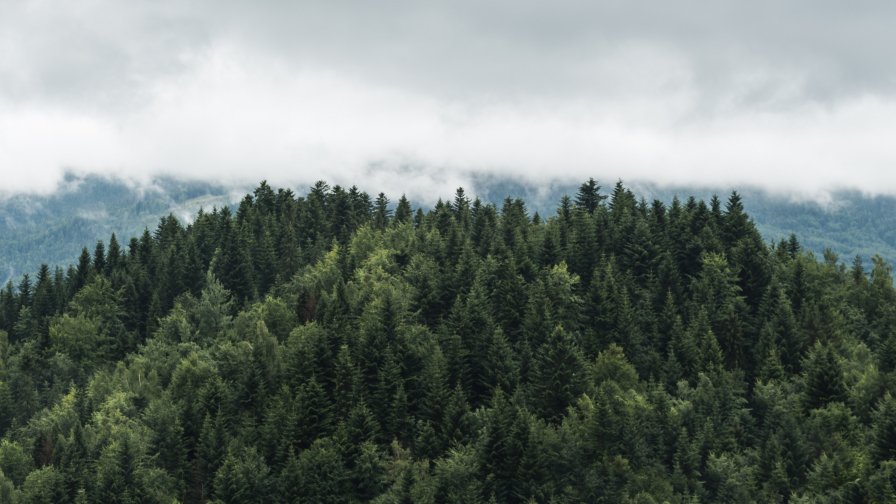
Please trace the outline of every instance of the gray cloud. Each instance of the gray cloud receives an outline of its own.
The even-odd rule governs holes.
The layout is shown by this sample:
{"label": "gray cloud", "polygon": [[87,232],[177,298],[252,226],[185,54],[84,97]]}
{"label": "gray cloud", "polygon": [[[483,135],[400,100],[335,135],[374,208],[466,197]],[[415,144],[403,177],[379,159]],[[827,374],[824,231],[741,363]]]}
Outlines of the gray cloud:
{"label": "gray cloud", "polygon": [[[896,6],[888,2],[856,2],[849,5],[832,1],[696,1],[670,2],[648,1],[565,1],[546,3],[532,0],[484,2],[461,0],[450,2],[286,2],[282,8],[248,10],[239,2],[221,10],[220,26],[255,43],[269,43],[268,50],[286,52],[298,62],[340,66],[401,86],[414,85],[463,97],[480,93],[501,97],[509,93],[559,95],[616,92],[638,86],[625,67],[607,68],[600,63],[607,57],[632,46],[652,48],[662,56],[685,59],[701,94],[723,100],[741,92],[745,99],[777,94],[776,87],[797,85],[800,98],[827,100],[857,93],[894,91],[895,76],[890,50],[896,41],[892,27]],[[632,66],[655,63],[633,56]]]}
{"label": "gray cloud", "polygon": [[343,183],[366,181],[426,198],[484,172],[537,182],[578,179],[589,175],[676,183],[784,185],[810,194],[846,185],[872,192],[896,192],[896,150],[887,145],[896,122],[896,71],[889,49],[896,46],[896,5],[890,2],[776,1],[570,1],[416,2],[406,1],[198,2],[93,0],[76,5],[42,1],[2,2],[0,13],[0,190],[51,190],[65,169],[116,174],[140,180],[159,173],[246,183],[262,178],[291,185],[326,178]]}

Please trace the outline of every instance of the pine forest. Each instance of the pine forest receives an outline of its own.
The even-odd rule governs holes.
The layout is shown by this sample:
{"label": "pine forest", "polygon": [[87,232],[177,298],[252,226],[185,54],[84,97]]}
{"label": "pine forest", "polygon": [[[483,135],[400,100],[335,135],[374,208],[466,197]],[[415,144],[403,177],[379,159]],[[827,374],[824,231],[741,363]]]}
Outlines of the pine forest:
{"label": "pine forest", "polygon": [[467,196],[463,190],[429,208],[413,208],[409,201],[318,182],[303,196],[262,183],[236,206],[201,211],[187,224],[170,215],[136,238],[114,236],[91,245],[67,268],[43,266],[0,290],[0,502],[5,503],[638,503],[896,503],[896,296],[889,262],[813,255],[796,238],[765,244],[736,191],[725,198],[645,202],[620,183],[604,189],[591,178],[547,216],[530,211],[523,200],[508,198],[498,205]]}

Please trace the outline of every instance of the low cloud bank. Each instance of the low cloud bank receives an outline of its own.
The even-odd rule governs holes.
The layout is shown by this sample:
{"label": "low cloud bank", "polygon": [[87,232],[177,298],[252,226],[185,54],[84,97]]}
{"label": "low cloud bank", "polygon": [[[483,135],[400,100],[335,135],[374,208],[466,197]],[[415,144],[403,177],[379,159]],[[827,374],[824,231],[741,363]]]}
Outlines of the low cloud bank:
{"label": "low cloud bank", "polygon": [[[358,184],[428,203],[485,177],[504,178],[531,185],[570,184],[592,176],[610,184],[618,179],[667,185],[754,186],[803,198],[821,199],[842,187],[872,194],[896,194],[896,154],[891,137],[896,128],[896,98],[890,66],[871,57],[887,48],[873,42],[895,37],[876,17],[808,4],[792,8],[764,1],[745,12],[735,3],[717,2],[679,11],[651,2],[624,10],[612,3],[559,3],[554,9],[516,2],[509,20],[508,5],[480,10],[445,5],[423,9],[397,2],[389,9],[344,8],[318,2],[260,10],[227,2],[190,8],[159,2],[98,3],[90,10],[54,10],[40,3],[13,4],[0,27],[0,194],[56,191],[66,171],[116,176],[142,185],[161,175],[246,187],[266,178],[271,184],[301,187],[320,179],[346,185]],[[815,15],[804,23],[768,23],[802,17],[809,8]],[[840,41],[837,52],[824,47],[824,41]],[[800,25],[799,38],[789,31]]]}

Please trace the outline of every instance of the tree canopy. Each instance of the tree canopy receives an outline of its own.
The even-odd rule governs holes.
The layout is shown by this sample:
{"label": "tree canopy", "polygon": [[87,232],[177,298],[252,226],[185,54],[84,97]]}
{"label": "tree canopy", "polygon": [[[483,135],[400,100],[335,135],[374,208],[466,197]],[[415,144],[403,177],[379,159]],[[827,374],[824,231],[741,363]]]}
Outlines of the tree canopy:
{"label": "tree canopy", "polygon": [[796,238],[765,245],[736,192],[725,201],[675,200],[669,205],[639,200],[620,182],[606,195],[592,178],[547,217],[530,214],[523,200],[507,198],[500,206],[469,197],[462,189],[429,209],[412,208],[409,200],[318,182],[303,196],[262,183],[236,206],[198,213],[190,224],[169,215],[141,236],[91,245],[66,269],[45,267],[0,291],[0,502],[108,503],[365,502],[391,503],[660,502],[892,502],[896,497],[896,294],[887,262],[844,264],[832,252],[819,259],[803,249]]}

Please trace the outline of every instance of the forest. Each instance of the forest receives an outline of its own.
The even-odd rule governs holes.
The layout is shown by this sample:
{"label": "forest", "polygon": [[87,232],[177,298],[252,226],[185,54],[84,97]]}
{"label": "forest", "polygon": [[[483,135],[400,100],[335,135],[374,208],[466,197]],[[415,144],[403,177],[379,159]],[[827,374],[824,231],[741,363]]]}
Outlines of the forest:
{"label": "forest", "polygon": [[169,215],[140,236],[91,244],[69,268],[42,268],[0,290],[0,503],[638,503],[883,503],[896,501],[896,302],[890,264],[878,256],[870,262],[805,251],[796,237],[765,244],[736,191],[728,197],[647,202],[620,183],[606,190],[591,178],[544,217],[512,197],[497,205],[469,197],[459,188],[451,200],[415,210],[408,201],[318,182],[303,196],[262,183],[235,207],[200,211],[188,225]]}

